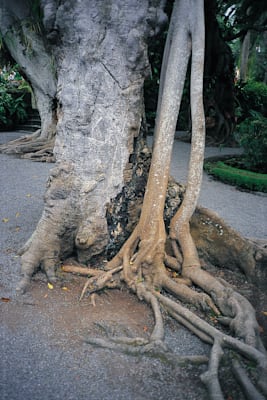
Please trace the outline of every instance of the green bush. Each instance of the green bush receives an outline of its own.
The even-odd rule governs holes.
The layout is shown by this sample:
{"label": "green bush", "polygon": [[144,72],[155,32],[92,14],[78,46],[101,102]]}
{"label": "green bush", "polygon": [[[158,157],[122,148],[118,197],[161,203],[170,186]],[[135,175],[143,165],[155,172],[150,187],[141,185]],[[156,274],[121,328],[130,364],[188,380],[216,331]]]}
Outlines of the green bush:
{"label": "green bush", "polygon": [[210,162],[205,163],[204,167],[207,172],[224,182],[243,188],[255,191],[267,192],[267,174],[261,174],[244,170],[238,168],[234,168],[225,164],[224,162],[220,161],[214,163]]}
{"label": "green bush", "polygon": [[1,71],[0,78],[0,129],[9,129],[16,125],[17,123],[22,122],[27,118],[27,105],[24,100],[25,92],[24,88],[20,90],[20,86],[23,81],[23,79],[18,72],[14,71],[12,76],[13,80],[9,79],[11,71]]}
{"label": "green bush", "polygon": [[261,113],[250,110],[250,117],[245,119],[237,128],[236,138],[239,143],[244,149],[244,153],[242,158],[246,168],[263,172],[267,172],[267,119]]}
{"label": "green bush", "polygon": [[267,86],[265,83],[252,80],[247,81],[249,82],[243,83],[239,83],[236,87],[236,94],[238,106],[236,111],[240,121],[242,121],[248,117],[250,117],[250,112],[251,110],[259,112],[263,114],[263,116],[267,117]]}

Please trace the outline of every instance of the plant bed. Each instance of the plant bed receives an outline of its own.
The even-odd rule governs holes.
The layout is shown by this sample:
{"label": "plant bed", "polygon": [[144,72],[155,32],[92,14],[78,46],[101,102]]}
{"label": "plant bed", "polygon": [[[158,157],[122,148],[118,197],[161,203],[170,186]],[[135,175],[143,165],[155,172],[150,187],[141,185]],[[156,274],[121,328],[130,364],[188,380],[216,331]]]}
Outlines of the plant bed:
{"label": "plant bed", "polygon": [[242,156],[226,156],[222,157],[213,157],[205,160],[204,169],[207,173],[224,182],[247,190],[256,191],[267,193],[267,174],[263,173],[256,172],[245,169],[245,166],[242,160]]}

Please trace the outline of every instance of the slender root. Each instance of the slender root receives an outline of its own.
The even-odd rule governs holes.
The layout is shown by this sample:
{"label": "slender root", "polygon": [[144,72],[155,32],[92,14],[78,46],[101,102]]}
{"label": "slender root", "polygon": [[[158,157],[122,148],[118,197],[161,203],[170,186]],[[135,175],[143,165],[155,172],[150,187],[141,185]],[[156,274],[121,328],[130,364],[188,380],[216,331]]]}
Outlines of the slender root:
{"label": "slender root", "polygon": [[113,277],[114,274],[121,271],[123,267],[122,266],[118,267],[100,274],[100,275],[89,278],[85,284],[80,296],[79,301],[81,301],[88,287],[90,287],[90,291],[89,289],[90,294],[92,293],[100,290],[107,286],[108,282],[112,281]]}
{"label": "slender root", "polygon": [[236,379],[239,383],[245,395],[248,400],[255,400],[255,399],[259,400],[263,400],[266,398],[261,394],[259,392],[251,381],[248,377],[245,371],[237,360],[232,360],[232,364],[234,373]]}
{"label": "slender root", "polygon": [[216,339],[215,340],[211,351],[208,369],[205,373],[201,374],[201,378],[202,382],[206,385],[211,399],[218,400],[224,400],[224,398],[220,385],[218,377],[219,365],[221,359],[223,355],[223,352],[220,340]]}
{"label": "slender root", "polygon": [[116,343],[116,338],[113,338],[110,340],[99,338],[86,337],[84,340],[87,343],[93,345],[97,347],[106,348],[116,351],[121,352],[135,356],[146,355],[150,357],[159,359],[167,362],[172,365],[184,365],[189,363],[199,365],[208,363],[208,357],[200,355],[182,356],[177,355],[170,352],[163,351],[159,348],[155,346],[153,347],[149,346],[149,342],[146,346],[146,342],[141,338],[140,342],[136,339],[129,339],[129,343],[118,340]]}
{"label": "slender root", "polygon": [[242,342],[239,340],[223,333],[219,331],[200,318],[194,314],[189,310],[169,299],[157,292],[154,292],[154,294],[164,306],[168,309],[170,309],[179,315],[180,315],[187,321],[194,325],[199,330],[203,332],[215,341],[216,340],[220,342],[222,347],[226,347],[236,351],[242,355],[246,358],[254,361],[257,365],[259,378],[257,384],[264,394],[267,394],[266,380],[267,368],[267,359],[266,355],[258,350],[252,346]]}

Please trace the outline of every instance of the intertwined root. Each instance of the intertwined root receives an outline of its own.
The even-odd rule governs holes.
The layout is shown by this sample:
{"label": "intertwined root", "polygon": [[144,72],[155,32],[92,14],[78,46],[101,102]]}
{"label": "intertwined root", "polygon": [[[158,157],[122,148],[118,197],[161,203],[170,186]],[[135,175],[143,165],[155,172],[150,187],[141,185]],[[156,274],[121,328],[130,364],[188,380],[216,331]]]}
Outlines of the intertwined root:
{"label": "intertwined root", "polygon": [[[177,278],[177,268],[179,262],[175,263],[174,254],[167,256],[162,249],[162,237],[157,235],[142,243],[140,231],[138,227],[115,258],[108,263],[104,272],[89,279],[84,287],[81,298],[87,291],[91,294],[106,287],[118,287],[121,282],[125,282],[129,288],[137,294],[138,298],[147,302],[152,308],[154,314],[155,326],[149,340],[138,338],[86,338],[86,342],[94,345],[122,351],[132,354],[148,354],[152,356],[163,356],[171,362],[185,362],[181,358],[174,355],[166,346],[164,342],[164,329],[161,308],[168,312],[173,318],[193,332],[202,340],[208,343],[212,346],[207,370],[201,377],[212,399],[224,399],[218,376],[221,360],[225,349],[229,349],[237,354],[233,362],[233,369],[239,383],[248,398],[255,399],[263,399],[267,392],[266,378],[267,370],[267,357],[259,336],[259,329],[253,308],[245,298],[235,291],[225,282],[217,279],[198,266],[184,267],[181,279]],[[206,311],[211,309],[217,316],[217,321],[229,326],[229,335],[217,329],[180,304],[176,299],[191,304]],[[253,384],[241,364],[247,359],[253,361],[257,367],[257,381]],[[204,358],[197,356],[186,360],[199,363],[208,361]],[[174,253],[180,257],[179,247],[173,242]],[[197,290],[189,288],[190,282],[196,286]],[[231,337],[230,332],[235,336]]]}

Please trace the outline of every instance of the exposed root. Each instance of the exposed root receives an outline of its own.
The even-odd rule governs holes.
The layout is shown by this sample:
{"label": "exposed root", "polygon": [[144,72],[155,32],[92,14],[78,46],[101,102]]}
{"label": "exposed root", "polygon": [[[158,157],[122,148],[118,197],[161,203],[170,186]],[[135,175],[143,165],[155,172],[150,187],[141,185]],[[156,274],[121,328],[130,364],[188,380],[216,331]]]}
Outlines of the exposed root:
{"label": "exposed root", "polygon": [[9,142],[0,146],[0,152],[7,154],[17,154],[21,156],[21,158],[25,158],[29,159],[33,161],[48,162],[53,162],[55,161],[53,153],[55,139],[53,136],[55,135],[49,135],[53,138],[41,138],[41,131],[39,128],[35,133],[27,135]]}
{"label": "exposed root", "polygon": [[203,383],[207,386],[210,398],[218,400],[223,400],[224,398],[220,385],[218,375],[219,366],[223,353],[222,347],[219,340],[215,339],[212,348],[208,368],[206,372],[201,375],[201,379]]}
{"label": "exposed root", "polygon": [[106,287],[110,287],[109,283],[111,283],[111,287],[114,287],[113,283],[114,281],[114,277],[113,275],[121,271],[122,270],[122,266],[113,269],[106,272],[102,273],[97,276],[92,276],[94,277],[89,278],[85,284],[80,296],[79,301],[81,301],[84,296],[89,287],[89,294],[100,290]]}
{"label": "exposed root", "polygon": [[237,360],[232,360],[232,363],[234,374],[242,389],[245,395],[248,400],[255,400],[255,399],[259,400],[263,400],[266,398],[261,394],[259,392],[255,386],[248,377],[244,369]]}
{"label": "exposed root", "polygon": [[[121,282],[125,282],[137,295],[139,299],[144,300],[151,306],[154,314],[155,326],[149,339],[120,337],[104,339],[86,338],[85,342],[98,346],[135,355],[140,354],[146,354],[153,357],[159,357],[173,363],[196,362],[205,362],[205,358],[176,357],[164,343],[164,328],[161,307],[177,321],[186,327],[204,341],[212,346],[209,361],[208,370],[200,377],[206,386],[211,399],[224,399],[218,376],[224,349],[229,349],[242,356],[242,360],[252,360],[256,365],[258,378],[256,383],[258,390],[249,378],[234,364],[237,370],[238,380],[244,391],[259,395],[259,399],[264,398],[261,392],[266,395],[267,391],[265,379],[267,372],[267,361],[266,354],[259,345],[260,341],[257,331],[258,327],[253,309],[249,302],[225,283],[218,280],[198,266],[184,268],[183,272],[184,276],[204,290],[204,294],[192,289],[186,285],[177,283],[169,274],[164,264],[165,254],[155,252],[152,260],[148,263],[149,250],[143,251],[143,247],[138,241],[135,234],[129,240],[117,257],[108,264],[108,268],[121,260],[124,264],[104,272],[98,277],[90,278],[83,290],[82,297],[90,284],[90,292],[103,289],[112,279],[115,273]],[[214,327],[188,309],[176,302],[175,298],[191,304],[206,311],[210,310],[219,316],[218,321],[222,320],[234,333],[238,337],[242,337],[245,341],[233,337]],[[174,295],[174,299],[164,296],[164,289]]]}
{"label": "exposed root", "polygon": [[86,267],[82,265],[76,265],[68,264],[64,263],[61,267],[62,272],[66,272],[80,275],[85,276],[99,276],[102,272],[103,271],[91,268]]}
{"label": "exposed root", "polygon": [[168,351],[160,349],[157,342],[152,345],[141,338],[137,338],[126,340],[124,341],[121,337],[117,342],[116,338],[107,339],[87,337],[83,340],[89,344],[97,347],[106,348],[111,350],[120,352],[128,354],[135,356],[145,355],[150,357],[159,359],[172,365],[185,365],[189,363],[197,365],[206,364],[208,363],[208,359],[206,356],[198,355],[180,356]]}

